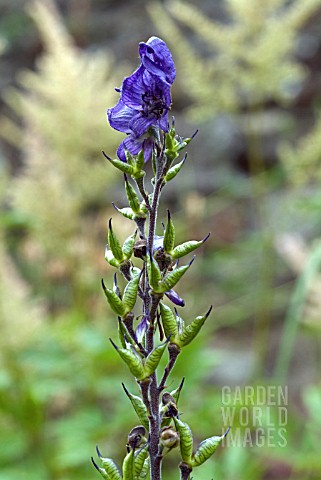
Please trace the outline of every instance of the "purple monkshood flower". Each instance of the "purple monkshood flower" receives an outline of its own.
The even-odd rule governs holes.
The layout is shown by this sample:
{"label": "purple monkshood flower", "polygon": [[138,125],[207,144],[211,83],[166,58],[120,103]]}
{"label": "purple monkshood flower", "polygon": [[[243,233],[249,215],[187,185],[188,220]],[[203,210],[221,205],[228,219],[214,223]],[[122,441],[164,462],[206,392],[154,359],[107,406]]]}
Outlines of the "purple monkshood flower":
{"label": "purple monkshood flower", "polygon": [[183,307],[185,306],[185,301],[172,289],[166,292],[165,293],[165,294],[174,304],[178,306]]}
{"label": "purple monkshood flower", "polygon": [[141,343],[147,330],[149,326],[149,321],[150,319],[148,315],[143,315],[143,316],[140,322],[137,327],[135,332],[136,340],[139,343]]}
{"label": "purple monkshood flower", "polygon": [[171,97],[170,88],[176,76],[175,66],[170,52],[165,42],[156,37],[152,37],[145,43],[140,43],[139,50],[141,61],[140,65],[131,76],[125,78],[120,91],[120,98],[117,104],[107,112],[109,122],[112,128],[127,134],[127,136],[118,147],[117,154],[121,160],[126,161],[126,150],[136,156],[143,148],[145,162],[151,158],[154,146],[155,137],[151,131],[151,127],[157,128],[165,132],[168,132],[168,112],[171,106]]}

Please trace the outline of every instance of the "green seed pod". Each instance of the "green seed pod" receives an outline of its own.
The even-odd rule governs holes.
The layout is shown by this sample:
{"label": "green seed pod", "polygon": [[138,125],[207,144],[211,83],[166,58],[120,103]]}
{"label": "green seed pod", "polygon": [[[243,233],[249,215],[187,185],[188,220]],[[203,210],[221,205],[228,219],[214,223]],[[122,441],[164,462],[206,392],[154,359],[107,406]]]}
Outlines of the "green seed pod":
{"label": "green seed pod", "polygon": [[180,347],[183,347],[187,345],[194,339],[201,329],[212,310],[212,306],[211,306],[207,313],[203,316],[199,316],[194,319],[191,324],[186,327],[184,327],[182,332],[179,336],[179,340],[178,343]]}
{"label": "green seed pod", "polygon": [[185,378],[184,376],[183,378],[178,388],[177,388],[171,392],[170,393],[170,394],[174,399],[176,403],[177,404],[179,400],[181,390],[182,390],[184,384]]}
{"label": "green seed pod", "polygon": [[147,266],[148,272],[149,282],[151,286],[154,290],[156,292],[158,292],[158,287],[159,283],[161,280],[161,273],[158,265],[152,255],[147,255]]}
{"label": "green seed pod", "polygon": [[207,439],[201,442],[193,456],[191,464],[192,468],[200,465],[207,461],[216,450],[217,448],[228,433],[230,428],[221,436],[214,436]]}
{"label": "green seed pod", "polygon": [[137,477],[140,475],[143,469],[145,460],[146,460],[148,453],[148,443],[145,443],[139,450],[135,452],[134,459],[134,476]]}
{"label": "green seed pod", "polygon": [[128,174],[132,174],[134,170],[133,166],[130,165],[130,164],[117,159],[112,159],[109,157],[103,152],[102,152],[106,159],[116,168],[123,172]]}
{"label": "green seed pod", "polygon": [[182,461],[190,464],[192,460],[193,446],[193,437],[192,432],[189,426],[184,422],[183,422],[177,418],[174,418],[175,425],[180,437],[180,449],[181,453]]}
{"label": "green seed pod", "polygon": [[142,149],[137,156],[136,159],[134,166],[134,172],[132,175],[133,178],[136,179],[142,178],[145,174],[145,172],[143,169],[145,162],[144,156],[144,152]]}
{"label": "green seed pod", "polygon": [[140,474],[137,478],[140,480],[145,480],[147,477],[149,471],[150,461],[149,457],[147,457],[144,462],[143,468]]}
{"label": "green seed pod", "polygon": [[132,394],[128,391],[123,383],[122,384],[123,388],[127,396],[131,402],[134,409],[139,419],[143,426],[147,429],[149,428],[149,424],[147,412],[146,407],[143,402],[141,398],[137,396]]}
{"label": "green seed pod", "polygon": [[132,374],[134,375],[137,380],[143,380],[146,376],[144,367],[141,359],[138,354],[134,349],[128,348],[118,348],[110,338],[110,340],[115,349],[123,360],[127,365]]}
{"label": "green seed pod", "polygon": [[107,480],[111,479],[110,478],[107,474],[106,470],[98,466],[94,460],[92,456],[91,458],[92,462],[94,466],[97,470],[102,476],[104,478]]}
{"label": "green seed pod", "polygon": [[176,309],[177,308],[174,308],[176,317],[176,320],[178,328],[178,337],[182,334],[183,330],[185,327],[185,323],[182,317],[180,317]]}
{"label": "green seed pod", "polygon": [[166,174],[164,178],[165,182],[168,182],[175,178],[176,176],[180,171],[186,160],[187,156],[188,155],[185,155],[182,161],[175,165],[170,168]]}
{"label": "green seed pod", "polygon": [[140,213],[140,203],[137,195],[135,190],[131,184],[129,183],[126,175],[124,175],[125,181],[125,187],[126,193],[130,207],[134,213]]}
{"label": "green seed pod", "polygon": [[118,315],[123,316],[125,313],[125,308],[122,302],[122,301],[114,291],[106,288],[106,287],[103,280],[102,281],[102,287],[109,304],[113,311]]}
{"label": "green seed pod", "polygon": [[126,260],[129,260],[132,255],[133,251],[133,249],[136,239],[137,233],[137,229],[135,232],[126,239],[123,245],[122,250],[124,256]]}
{"label": "green seed pod", "polygon": [[125,336],[129,333],[128,332],[120,317],[118,317],[118,331],[119,339],[123,348],[126,348]]}
{"label": "green seed pod", "polygon": [[108,239],[108,244],[110,249],[116,260],[120,262],[124,259],[122,249],[120,243],[117,238],[113,231],[112,226],[112,219],[109,220]]}
{"label": "green seed pod", "polygon": [[184,274],[190,267],[193,262],[195,257],[194,257],[191,262],[187,265],[176,268],[168,273],[166,275],[161,282],[160,281],[157,288],[153,287],[156,293],[164,293],[173,288],[178,282]]}
{"label": "green seed pod", "polygon": [[170,150],[170,151],[174,150],[175,146],[175,129],[173,125],[169,130],[165,137],[165,143],[166,149]]}
{"label": "green seed pod", "polygon": [[173,259],[177,259],[182,257],[190,253],[196,249],[200,246],[209,238],[210,234],[208,234],[203,240],[199,241],[194,241],[194,240],[186,242],[182,244],[175,247],[171,253]]}
{"label": "green seed pod", "polygon": [[112,459],[103,457],[100,452],[98,448],[96,446],[96,450],[99,457],[102,463],[103,467],[107,474],[107,478],[110,480],[121,480],[121,473],[119,468],[117,464]]}
{"label": "green seed pod", "polygon": [[123,476],[123,480],[134,480],[134,451],[135,450],[131,449],[130,450],[125,457],[123,461],[122,470]]}
{"label": "green seed pod", "polygon": [[168,343],[167,339],[164,343],[154,348],[151,352],[147,357],[144,363],[144,365],[146,377],[151,375],[156,369],[165,350]]}
{"label": "green seed pod", "polygon": [[121,209],[119,208],[113,203],[113,205],[116,211],[118,212],[126,218],[133,220],[135,219],[135,214],[132,209],[128,207],[122,208]]}
{"label": "green seed pod", "polygon": [[174,314],[171,309],[171,308],[164,304],[160,303],[160,310],[162,321],[162,323],[164,330],[165,335],[168,339],[170,336],[170,343],[174,342],[175,344],[175,340],[178,334],[178,328],[176,319]]}
{"label": "green seed pod", "polygon": [[139,283],[140,279],[140,275],[136,275],[133,279],[129,281],[125,288],[122,301],[125,309],[125,314],[129,312],[133,309],[136,302],[138,290]]}
{"label": "green seed pod", "polygon": [[111,250],[109,249],[108,245],[106,245],[105,254],[105,260],[112,266],[116,268],[118,268],[120,264],[119,263],[115,258]]}
{"label": "green seed pod", "polygon": [[168,209],[168,219],[164,235],[163,245],[165,252],[170,254],[172,251],[174,247],[175,237],[175,230],[174,225],[171,218],[170,212]]}

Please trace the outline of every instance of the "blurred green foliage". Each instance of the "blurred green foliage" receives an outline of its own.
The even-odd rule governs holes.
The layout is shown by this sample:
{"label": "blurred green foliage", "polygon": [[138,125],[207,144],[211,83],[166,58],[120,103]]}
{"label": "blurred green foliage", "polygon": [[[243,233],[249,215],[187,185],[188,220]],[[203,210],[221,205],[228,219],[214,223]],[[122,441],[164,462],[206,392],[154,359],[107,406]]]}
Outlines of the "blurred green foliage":
{"label": "blurred green foliage", "polygon": [[[213,304],[216,317],[207,325],[208,333],[185,351],[184,364],[178,363],[173,382],[176,386],[184,374],[188,377],[181,400],[181,413],[194,429],[209,437],[221,426],[221,384],[266,383],[274,374],[275,357],[284,358],[284,350],[278,350],[281,335],[290,358],[300,351],[294,344],[298,334],[313,337],[314,363],[305,379],[306,371],[285,368],[283,381],[289,383],[294,393],[288,408],[287,448],[225,447],[214,461],[199,468],[198,479],[257,480],[265,478],[318,479],[321,474],[319,449],[321,386],[314,373],[320,359],[320,307],[319,259],[312,262],[313,240],[321,235],[319,224],[320,199],[319,174],[320,145],[318,112],[310,130],[296,138],[301,125],[289,110],[308,73],[292,51],[306,23],[321,4],[320,0],[264,0],[227,0],[223,2],[227,15],[225,22],[210,20],[201,10],[185,2],[166,2],[167,11],[157,3],[148,3],[148,11],[173,52],[178,71],[176,95],[184,99],[183,116],[214,132],[213,118],[221,114],[230,116],[244,136],[248,168],[246,176],[228,166],[217,191],[206,196],[177,188],[175,223],[181,215],[177,236],[201,238],[211,229],[213,234],[181,293],[190,307],[187,318]],[[106,220],[112,215],[108,206],[121,180],[99,154],[104,147],[112,154],[120,140],[105,123],[105,108],[116,103],[112,92],[126,73],[108,51],[83,51],[76,46],[52,2],[40,0],[29,5],[29,12],[39,31],[43,50],[37,57],[35,70],[20,71],[15,84],[1,94],[11,113],[1,118],[0,135],[21,151],[23,166],[18,175],[2,167],[1,180],[0,269],[0,458],[1,480],[22,479],[72,479],[96,477],[88,460],[97,442],[105,455],[119,457],[124,453],[128,425],[136,422],[120,389],[121,380],[126,383],[126,372],[105,340],[116,330],[98,284],[106,270],[103,260]],[[277,151],[277,161],[273,168],[266,168],[262,145],[266,131],[286,133]],[[290,232],[302,235],[306,244],[302,260],[297,242],[294,256],[280,234]],[[284,314],[292,292],[294,298],[287,317],[288,326],[296,327],[292,343],[288,344],[287,330],[282,331]],[[282,255],[300,279],[295,290]],[[203,160],[215,166],[219,180],[220,168],[210,150]],[[117,221],[117,231],[123,239],[128,234],[126,222]],[[7,18],[5,38],[11,40],[17,33]],[[204,376],[200,379],[196,365],[206,365]],[[199,46],[205,44],[206,57],[199,53]],[[272,100],[283,109],[268,108]],[[193,43],[187,39],[186,32],[192,33]],[[166,478],[174,478],[169,466]],[[135,393],[135,384],[127,387]]]}

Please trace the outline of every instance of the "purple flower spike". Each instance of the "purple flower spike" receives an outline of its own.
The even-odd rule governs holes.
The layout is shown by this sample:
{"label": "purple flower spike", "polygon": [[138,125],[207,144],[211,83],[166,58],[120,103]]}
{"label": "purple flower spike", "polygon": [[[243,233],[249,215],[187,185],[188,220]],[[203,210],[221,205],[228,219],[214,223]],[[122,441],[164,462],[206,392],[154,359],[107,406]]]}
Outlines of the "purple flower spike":
{"label": "purple flower spike", "polygon": [[165,294],[174,304],[178,306],[183,307],[185,306],[185,301],[172,289],[166,292],[165,293]]}
{"label": "purple flower spike", "polygon": [[168,112],[171,106],[171,97],[170,88],[176,76],[175,66],[170,52],[164,41],[152,36],[146,43],[141,43],[139,49],[142,63],[131,76],[125,78],[120,91],[121,96],[116,106],[107,111],[108,120],[112,128],[127,134],[127,138],[122,141],[117,151],[117,155],[122,161],[126,161],[126,149],[135,156],[143,149],[145,162],[151,158],[155,142],[155,137],[152,130],[156,128],[168,132]]}
{"label": "purple flower spike", "polygon": [[135,332],[136,338],[137,343],[141,343],[147,330],[149,326],[149,317],[146,315],[145,314],[142,318],[142,319],[138,325]]}

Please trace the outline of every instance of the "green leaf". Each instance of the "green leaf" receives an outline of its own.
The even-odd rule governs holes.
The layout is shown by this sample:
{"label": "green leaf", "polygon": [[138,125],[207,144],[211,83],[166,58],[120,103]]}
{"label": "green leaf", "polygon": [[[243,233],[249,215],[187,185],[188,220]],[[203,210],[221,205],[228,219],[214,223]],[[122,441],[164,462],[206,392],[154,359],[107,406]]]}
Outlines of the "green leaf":
{"label": "green leaf", "polygon": [[125,313],[125,308],[122,301],[114,291],[107,288],[106,287],[102,278],[102,287],[109,304],[113,311],[118,315],[123,316]]}
{"label": "green leaf", "polygon": [[127,396],[131,402],[134,409],[142,425],[148,430],[149,426],[149,424],[147,412],[146,407],[140,397],[132,394],[128,391],[124,384],[122,383],[123,388]]}

